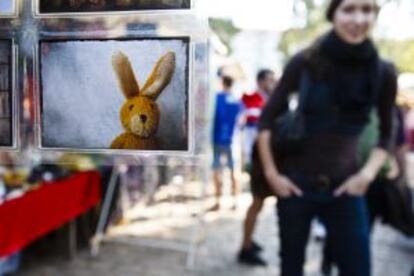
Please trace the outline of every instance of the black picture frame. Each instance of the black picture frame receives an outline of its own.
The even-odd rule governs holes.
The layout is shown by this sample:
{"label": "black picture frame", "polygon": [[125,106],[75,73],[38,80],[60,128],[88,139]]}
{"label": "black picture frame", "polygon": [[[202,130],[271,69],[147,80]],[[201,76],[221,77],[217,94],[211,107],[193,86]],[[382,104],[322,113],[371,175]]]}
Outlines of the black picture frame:
{"label": "black picture frame", "polygon": [[[177,3],[167,3],[169,1],[163,0],[87,0],[77,0],[75,5],[69,3],[69,0],[38,0],[38,9],[40,14],[76,14],[97,13],[120,12],[148,11],[179,10],[187,10],[191,9],[191,0],[172,0]],[[147,2],[158,2],[151,4]]]}
{"label": "black picture frame", "polygon": [[4,148],[12,147],[14,142],[13,131],[15,121],[13,103],[14,96],[13,78],[14,74],[13,55],[13,43],[12,39],[6,39],[0,38],[0,47],[4,47],[7,51],[0,51],[0,147]]}

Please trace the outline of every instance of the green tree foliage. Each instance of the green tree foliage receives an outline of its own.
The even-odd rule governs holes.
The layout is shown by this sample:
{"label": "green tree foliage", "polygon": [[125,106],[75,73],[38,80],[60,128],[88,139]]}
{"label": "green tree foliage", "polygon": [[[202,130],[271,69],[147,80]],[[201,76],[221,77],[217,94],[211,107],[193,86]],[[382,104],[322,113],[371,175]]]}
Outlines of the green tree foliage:
{"label": "green tree foliage", "polygon": [[286,60],[291,56],[301,49],[305,48],[308,45],[317,37],[328,29],[328,24],[325,19],[325,11],[329,1],[301,0],[300,1],[296,1],[294,6],[295,12],[297,18],[306,18],[301,22],[297,23],[302,26],[295,27],[288,30],[283,33],[279,44],[278,49],[282,53],[285,60]]}
{"label": "green tree foliage", "polygon": [[414,72],[414,40],[407,40],[403,41],[397,40],[381,40],[377,42],[379,46],[381,54],[386,58],[394,62],[401,73],[408,72]]}
{"label": "green tree foliage", "polygon": [[231,42],[235,35],[239,32],[240,32],[240,29],[236,28],[231,20],[222,19],[218,18],[211,18],[210,17],[209,22],[210,27],[212,30],[228,48],[231,53]]}

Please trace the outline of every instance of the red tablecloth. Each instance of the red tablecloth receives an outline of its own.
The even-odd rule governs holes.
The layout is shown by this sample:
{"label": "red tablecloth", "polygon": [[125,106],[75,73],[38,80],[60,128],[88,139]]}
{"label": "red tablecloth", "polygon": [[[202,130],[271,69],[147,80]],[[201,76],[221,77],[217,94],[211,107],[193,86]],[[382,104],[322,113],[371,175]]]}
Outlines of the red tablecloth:
{"label": "red tablecloth", "polygon": [[100,174],[97,172],[84,172],[76,174],[65,179],[43,185],[38,189],[29,192],[22,197],[12,200],[0,205],[0,257],[9,255],[20,250],[33,241],[60,227],[88,210],[99,202],[101,197],[100,184]]}

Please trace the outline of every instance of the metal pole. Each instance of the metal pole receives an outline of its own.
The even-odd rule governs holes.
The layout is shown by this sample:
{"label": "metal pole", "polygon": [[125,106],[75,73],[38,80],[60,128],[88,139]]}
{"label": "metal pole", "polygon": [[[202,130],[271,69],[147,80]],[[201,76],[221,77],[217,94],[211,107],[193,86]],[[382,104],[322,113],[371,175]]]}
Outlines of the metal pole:
{"label": "metal pole", "polygon": [[107,191],[106,192],[102,207],[99,218],[97,228],[95,234],[91,239],[90,246],[91,244],[90,253],[92,257],[97,257],[99,253],[100,245],[103,238],[104,234],[105,225],[108,219],[110,210],[111,203],[113,199],[117,183],[117,179],[119,175],[119,168],[117,163],[113,169],[111,175]]}

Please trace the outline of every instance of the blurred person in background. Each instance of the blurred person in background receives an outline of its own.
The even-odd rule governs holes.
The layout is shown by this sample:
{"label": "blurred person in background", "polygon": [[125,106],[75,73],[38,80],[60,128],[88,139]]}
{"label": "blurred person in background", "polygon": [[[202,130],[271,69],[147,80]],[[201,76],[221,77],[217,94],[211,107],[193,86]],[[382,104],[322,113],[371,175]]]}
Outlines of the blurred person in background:
{"label": "blurred person in background", "polygon": [[243,113],[245,122],[244,126],[243,135],[243,158],[244,168],[248,171],[250,170],[251,162],[251,158],[253,146],[257,137],[258,128],[257,128],[260,115],[261,115],[262,110],[270,95],[273,91],[276,84],[275,74],[272,70],[266,69],[261,69],[257,74],[256,79],[257,83],[257,87],[254,92],[248,93],[243,94],[242,99],[244,109]]}
{"label": "blurred person in background", "polygon": [[406,112],[406,123],[408,140],[409,146],[411,151],[414,151],[414,107]]}
{"label": "blurred person in background", "polygon": [[[278,197],[277,207],[280,239],[281,276],[302,276],[305,258],[305,250],[312,220],[320,216],[326,224],[333,260],[337,265],[341,276],[371,276],[371,259],[369,239],[369,218],[364,195],[373,181],[387,158],[392,145],[393,111],[397,88],[396,74],[394,66],[380,58],[376,47],[369,36],[376,20],[378,8],[374,0],[332,0],[327,11],[327,17],[333,26],[332,30],[318,39],[309,47],[291,58],[276,90],[272,95],[262,114],[259,126],[259,145],[260,159],[264,168],[264,174],[271,188]],[[300,152],[281,154],[282,149],[272,147],[271,142],[275,119],[288,111],[289,106],[288,102],[290,94],[299,90],[307,91],[301,95],[309,95],[303,100],[305,133]],[[380,134],[379,142],[371,151],[365,164],[361,165],[357,161],[359,137],[369,121],[370,114],[373,109],[378,111]]]}
{"label": "blurred person in background", "polygon": [[[264,201],[267,197],[272,195],[268,185],[262,175],[257,169],[252,167],[252,154],[254,145],[257,138],[257,128],[260,115],[264,106],[275,87],[276,81],[274,72],[268,69],[261,69],[257,75],[257,89],[255,92],[243,95],[242,99],[244,107],[245,124],[244,133],[243,148],[245,168],[250,172],[251,178],[250,182],[253,199],[251,204],[248,209],[244,223],[244,228],[242,245],[238,257],[239,262],[249,265],[264,266],[268,264],[258,255],[263,248],[256,242],[252,240],[252,238],[258,215],[262,209]],[[254,160],[257,160],[257,149],[254,150]]]}
{"label": "blurred person in background", "polygon": [[242,110],[242,102],[233,94],[232,89],[234,80],[228,76],[222,76],[222,91],[218,92],[216,96],[216,103],[214,115],[213,136],[213,177],[215,189],[216,203],[211,209],[211,211],[219,210],[221,205],[220,202],[222,194],[223,182],[223,169],[227,167],[230,169],[231,183],[231,190],[233,198],[233,209],[237,208],[238,184],[235,174],[234,167],[234,162],[232,148],[234,132],[239,119],[239,116]]}

